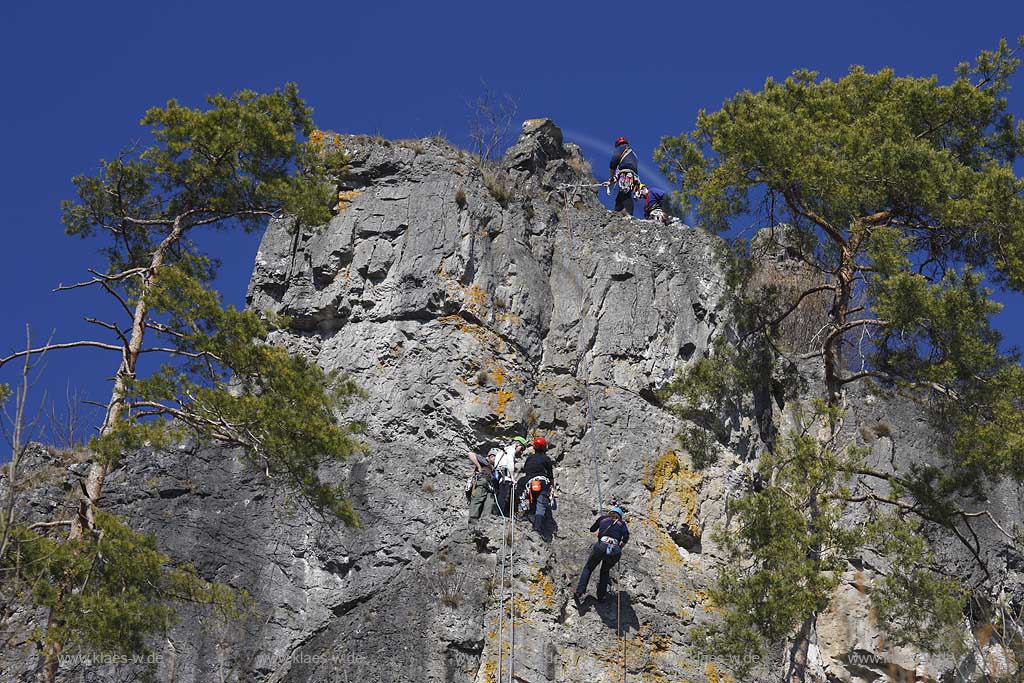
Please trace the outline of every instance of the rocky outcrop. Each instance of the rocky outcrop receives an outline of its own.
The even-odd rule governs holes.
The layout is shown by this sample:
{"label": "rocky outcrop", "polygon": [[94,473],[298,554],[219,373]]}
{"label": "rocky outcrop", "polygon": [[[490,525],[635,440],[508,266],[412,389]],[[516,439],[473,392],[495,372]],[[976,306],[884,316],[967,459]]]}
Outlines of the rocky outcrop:
{"label": "rocky outcrop", "polygon": [[[714,617],[706,598],[720,555],[709,530],[726,522],[726,502],[761,447],[765,420],[784,423],[787,408],[769,395],[749,415],[736,415],[731,438],[714,465],[697,472],[674,438],[683,424],[655,401],[656,392],[730,331],[723,313],[724,276],[716,261],[720,240],[700,229],[642,221],[607,213],[591,190],[573,187],[594,182],[578,148],[566,144],[551,120],[526,121],[522,135],[500,163],[484,163],[440,140],[388,141],[360,136],[339,137],[353,161],[335,218],[320,230],[294,232],[286,220],[271,223],[260,247],[248,295],[250,307],[290,317],[290,327],[271,341],[353,377],[367,393],[344,418],[364,421],[369,453],[322,474],[346,485],[363,525],[352,529],[319,515],[230,450],[191,447],[132,456],[108,479],[106,504],[138,527],[157,534],[166,553],[193,560],[204,576],[250,591],[257,613],[247,620],[224,622],[187,611],[157,649],[156,679],[184,683],[211,681],[496,681],[498,661],[508,675],[509,643],[498,638],[501,524],[493,517],[467,528],[462,485],[470,470],[465,454],[521,433],[547,436],[557,463],[559,528],[549,544],[521,525],[515,532],[514,581],[515,628],[514,681],[619,681],[623,679],[719,681],[721,668],[690,643],[691,627]],[[586,557],[594,511],[615,500],[627,508],[634,537],[616,574],[617,598],[574,606],[568,591]],[[820,620],[817,672],[834,680],[875,680],[877,669],[851,664],[850,653],[880,651],[855,588],[845,589],[834,610]],[[877,458],[888,458],[898,443],[901,458],[927,451],[928,425],[910,413],[874,440]],[[58,500],[80,470],[61,466],[62,476],[33,493],[33,501]],[[863,400],[850,428],[891,416],[887,406]],[[755,680],[773,680],[782,654],[755,667]],[[22,680],[34,662],[20,658],[2,680]],[[89,680],[92,673],[66,666],[62,680]],[[28,625],[34,616],[23,612],[14,621]]]}

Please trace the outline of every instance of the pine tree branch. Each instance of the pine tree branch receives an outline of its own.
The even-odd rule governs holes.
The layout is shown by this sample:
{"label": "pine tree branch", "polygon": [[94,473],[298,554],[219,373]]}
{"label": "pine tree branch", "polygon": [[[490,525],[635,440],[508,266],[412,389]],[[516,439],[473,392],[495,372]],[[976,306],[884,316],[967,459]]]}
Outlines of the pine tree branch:
{"label": "pine tree branch", "polygon": [[823,343],[823,347],[827,347],[839,336],[855,328],[865,326],[875,326],[884,327],[890,324],[889,321],[881,319],[860,319],[845,323],[835,328],[825,339]]}
{"label": "pine tree branch", "polygon": [[178,339],[183,339],[187,336],[159,322],[150,319],[146,321],[146,327],[160,333],[168,335]]}
{"label": "pine tree branch", "polygon": [[144,276],[151,268],[139,267],[126,270],[112,275],[101,273],[92,269],[87,270],[95,276],[90,280],[80,282],[70,285],[59,284],[53,291],[58,292],[71,290],[95,285],[105,283],[116,282],[124,280],[134,276]]}
{"label": "pine tree branch", "polygon": [[822,216],[810,209],[805,207],[798,200],[791,187],[783,190],[782,193],[787,203],[794,212],[799,215],[810,220],[823,229],[834,242],[842,247],[847,247],[847,242],[841,232]]}
{"label": "pine tree branch", "polygon": [[837,378],[837,381],[841,384],[847,384],[867,378],[875,378],[886,381],[891,381],[894,379],[891,375],[879,371],[869,370],[865,370],[843,377]]}
{"label": "pine tree branch", "polygon": [[27,529],[32,530],[47,528],[52,528],[64,526],[71,526],[74,522],[74,520],[69,519],[67,520],[58,520],[46,522],[39,522],[28,525]]}
{"label": "pine tree branch", "polygon": [[84,320],[88,323],[96,325],[115,332],[124,345],[127,346],[128,340],[124,333],[117,325],[89,317],[85,317]]}

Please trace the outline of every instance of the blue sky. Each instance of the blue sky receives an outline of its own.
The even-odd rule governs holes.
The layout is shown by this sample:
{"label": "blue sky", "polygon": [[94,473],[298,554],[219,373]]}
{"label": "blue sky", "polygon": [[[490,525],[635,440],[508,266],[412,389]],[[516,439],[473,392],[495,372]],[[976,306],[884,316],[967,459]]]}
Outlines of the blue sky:
{"label": "blue sky", "polygon": [[[700,108],[716,108],[738,89],[758,89],[768,75],[780,78],[802,66],[840,77],[853,62],[873,69],[891,65],[901,74],[950,76],[953,65],[1024,31],[1024,3],[1001,0],[973,6],[958,2],[647,2],[523,2],[512,3],[424,2],[238,3],[200,2],[7,2],[0,7],[0,56],[7,95],[0,110],[3,162],[0,166],[0,222],[3,232],[1,352],[22,347],[26,321],[37,338],[74,339],[91,332],[80,316],[96,305],[90,293],[54,294],[56,284],[85,278],[85,268],[99,263],[91,244],[63,236],[58,202],[71,196],[71,176],[86,172],[138,135],[138,120],[146,109],[172,98],[198,106],[205,94],[248,88],[266,90],[296,80],[322,128],[392,137],[417,137],[441,133],[457,144],[468,145],[465,100],[481,93],[481,79],[518,99],[520,118],[551,116],[584,149],[596,169],[605,167],[612,139],[626,134],[647,164],[660,137],[690,129]],[[63,396],[67,382],[100,401],[114,362],[99,350],[50,355],[42,382],[51,397]],[[220,285],[225,301],[241,304],[259,236],[218,235],[209,245],[224,261]],[[1012,297],[999,322],[1011,342],[1024,343],[1021,297]],[[1010,109],[1024,115],[1024,76],[1019,74]],[[11,368],[2,369],[0,381],[12,381]]]}

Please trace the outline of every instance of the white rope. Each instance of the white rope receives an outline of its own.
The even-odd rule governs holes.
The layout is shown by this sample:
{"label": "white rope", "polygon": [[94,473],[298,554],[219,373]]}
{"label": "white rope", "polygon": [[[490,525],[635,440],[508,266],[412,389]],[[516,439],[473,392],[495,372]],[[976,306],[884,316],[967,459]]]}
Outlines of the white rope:
{"label": "white rope", "polygon": [[[591,458],[593,463],[599,512],[604,510],[597,442],[599,440],[591,397],[589,380],[585,379],[581,381],[583,386],[587,404],[587,412],[591,438]],[[562,192],[565,202],[565,211],[570,240],[571,257],[577,294],[580,331],[580,340],[578,345],[582,350],[583,332],[583,300],[575,238],[570,215],[570,204],[569,193],[565,191],[569,186],[562,186]],[[627,674],[626,663],[626,642],[621,627],[621,573],[621,557],[615,568],[615,585],[617,593],[616,626],[616,634],[622,645],[622,681],[625,683]],[[581,353],[577,374],[582,374],[586,354]]]}
{"label": "white rope", "polygon": [[[509,544],[509,559],[510,621],[511,625],[510,630],[510,645],[509,662],[508,683],[512,683],[513,679],[514,666],[515,630],[515,588],[514,584],[515,576],[514,556],[515,540],[515,513],[513,508],[509,515],[509,523],[511,530],[511,536]],[[513,490],[512,497],[514,502],[514,488]]]}
{"label": "white rope", "polygon": [[503,520],[502,527],[501,556],[502,560],[501,565],[501,577],[499,587],[499,620],[498,643],[498,681],[500,682],[502,678],[503,648],[503,640],[504,636],[503,629],[504,604],[505,586],[505,568],[508,528],[508,519],[497,497],[497,492],[492,492],[496,505],[501,512]]}
{"label": "white rope", "polygon": [[[565,190],[574,189],[573,196],[577,187],[598,187],[605,184],[601,183],[593,185],[572,186],[564,185],[560,187],[564,199],[566,219],[570,241],[570,254],[573,265],[574,282],[577,294],[578,316],[580,327],[580,338],[577,347],[581,349],[581,355],[577,369],[577,375],[582,374],[586,355],[582,350],[582,346],[584,330],[583,323],[583,297],[577,255],[577,248],[570,213],[570,194]],[[597,508],[600,512],[604,507],[597,446],[598,436],[590,390],[589,381],[585,378],[581,380],[577,376],[577,381],[581,383],[584,391],[586,402],[588,423],[591,436],[591,459],[594,466],[594,474],[597,497]]]}

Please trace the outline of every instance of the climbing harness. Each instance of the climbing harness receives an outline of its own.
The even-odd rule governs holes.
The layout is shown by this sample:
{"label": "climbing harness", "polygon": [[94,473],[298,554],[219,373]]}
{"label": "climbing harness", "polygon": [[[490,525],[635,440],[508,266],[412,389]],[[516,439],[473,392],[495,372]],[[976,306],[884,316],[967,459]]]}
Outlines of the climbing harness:
{"label": "climbing harness", "polygon": [[[519,511],[521,515],[525,516],[535,509],[536,500],[547,486],[549,499],[553,502],[554,494],[554,488],[550,479],[545,476],[535,476],[527,481],[523,488],[519,501]],[[549,509],[555,509],[553,505]]]}
{"label": "climbing harness", "polygon": [[623,192],[633,192],[636,185],[639,181],[638,176],[631,170],[621,170],[616,173],[616,182],[619,188]]}

